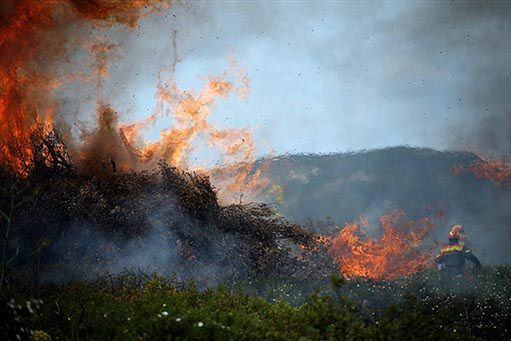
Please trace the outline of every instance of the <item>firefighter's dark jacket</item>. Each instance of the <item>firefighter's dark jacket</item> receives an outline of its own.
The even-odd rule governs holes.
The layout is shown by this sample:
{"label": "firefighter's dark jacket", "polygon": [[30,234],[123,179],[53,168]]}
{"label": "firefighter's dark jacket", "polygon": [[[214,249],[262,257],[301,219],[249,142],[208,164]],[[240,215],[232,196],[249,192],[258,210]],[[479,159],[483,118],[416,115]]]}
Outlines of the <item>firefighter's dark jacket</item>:
{"label": "firefighter's dark jacket", "polygon": [[450,240],[448,245],[444,246],[441,250],[435,261],[438,263],[442,263],[446,268],[453,268],[460,269],[464,266],[466,258],[467,259],[474,263],[477,268],[481,268],[481,264],[478,258],[466,247],[462,244],[457,241],[452,241]]}

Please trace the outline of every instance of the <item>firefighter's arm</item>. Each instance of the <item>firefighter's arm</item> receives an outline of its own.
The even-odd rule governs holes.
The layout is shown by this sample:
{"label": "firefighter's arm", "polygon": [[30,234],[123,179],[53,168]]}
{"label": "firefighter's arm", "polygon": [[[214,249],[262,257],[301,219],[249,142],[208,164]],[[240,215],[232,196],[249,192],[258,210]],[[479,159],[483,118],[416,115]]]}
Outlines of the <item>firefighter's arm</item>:
{"label": "firefighter's arm", "polygon": [[466,258],[475,264],[476,268],[480,269],[481,268],[481,264],[478,258],[472,253],[470,249],[465,248],[464,251],[465,258]]}

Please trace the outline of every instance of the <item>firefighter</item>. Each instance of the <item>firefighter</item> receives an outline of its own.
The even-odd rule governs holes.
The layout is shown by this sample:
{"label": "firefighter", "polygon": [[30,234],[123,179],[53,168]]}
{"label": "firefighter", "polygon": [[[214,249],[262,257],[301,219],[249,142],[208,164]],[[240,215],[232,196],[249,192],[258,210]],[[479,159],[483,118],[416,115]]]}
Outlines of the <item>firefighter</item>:
{"label": "firefighter", "polygon": [[439,254],[435,260],[439,269],[441,270],[445,270],[452,275],[459,275],[463,273],[463,268],[466,258],[475,264],[476,268],[481,269],[481,264],[479,260],[464,244],[460,239],[464,238],[464,234],[463,227],[458,224],[453,226],[449,234],[449,242],[447,246],[442,247]]}

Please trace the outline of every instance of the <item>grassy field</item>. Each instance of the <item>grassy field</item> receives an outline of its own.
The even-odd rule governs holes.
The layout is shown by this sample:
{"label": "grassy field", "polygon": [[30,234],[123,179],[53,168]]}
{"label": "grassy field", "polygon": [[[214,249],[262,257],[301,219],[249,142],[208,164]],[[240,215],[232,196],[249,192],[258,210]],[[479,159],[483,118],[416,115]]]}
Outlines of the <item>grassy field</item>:
{"label": "grassy field", "polygon": [[42,285],[36,298],[23,291],[12,291],[1,308],[3,339],[32,338],[37,340],[62,339],[96,340],[101,339],[222,339],[230,339],[351,340],[468,339],[510,339],[509,323],[511,314],[511,267],[486,267],[480,272],[470,272],[453,280],[433,271],[421,273],[398,281],[387,282],[353,279],[333,278],[330,284],[306,296],[299,287],[281,280],[266,281],[268,287],[263,287],[261,280],[249,287],[248,283],[197,290],[192,283],[182,283],[156,276],[146,277],[127,272],[117,276],[106,276],[92,282]]}

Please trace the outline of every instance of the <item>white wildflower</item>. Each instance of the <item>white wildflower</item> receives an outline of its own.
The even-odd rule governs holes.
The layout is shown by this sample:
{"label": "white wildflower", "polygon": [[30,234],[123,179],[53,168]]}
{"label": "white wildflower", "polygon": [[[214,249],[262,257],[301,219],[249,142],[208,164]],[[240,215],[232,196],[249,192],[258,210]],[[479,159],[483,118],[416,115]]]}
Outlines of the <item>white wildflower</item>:
{"label": "white wildflower", "polygon": [[31,302],[30,301],[26,301],[26,305],[27,309],[31,315],[32,313],[33,315],[33,310],[31,304]]}

